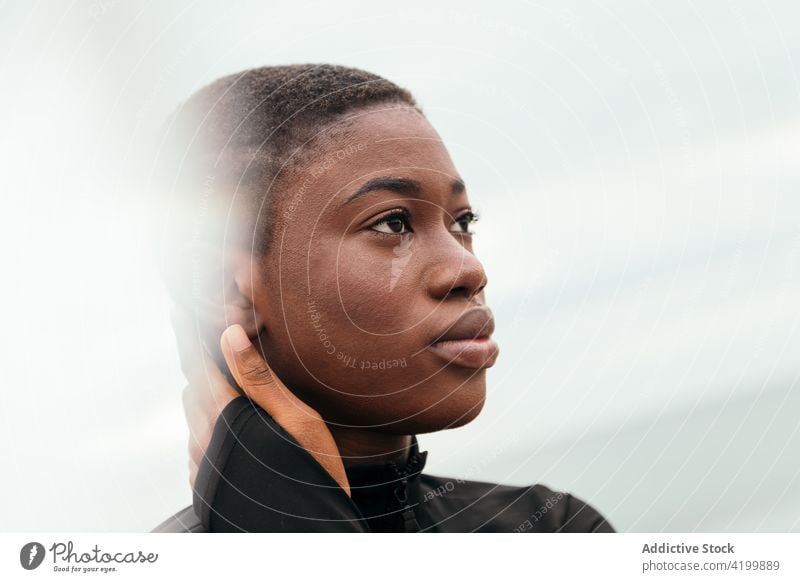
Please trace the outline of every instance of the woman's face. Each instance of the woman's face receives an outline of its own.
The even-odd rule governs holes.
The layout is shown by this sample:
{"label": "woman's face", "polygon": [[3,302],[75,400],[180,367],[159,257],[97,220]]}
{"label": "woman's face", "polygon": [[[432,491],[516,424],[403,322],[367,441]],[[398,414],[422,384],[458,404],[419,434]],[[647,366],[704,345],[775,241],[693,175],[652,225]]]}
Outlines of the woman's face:
{"label": "woman's face", "polygon": [[[469,200],[462,182],[439,136],[423,116],[412,109],[388,106],[355,112],[349,121],[321,139],[305,162],[291,172],[286,190],[281,192],[273,241],[265,260],[257,265],[263,285],[254,290],[255,309],[263,328],[257,341],[270,364],[283,381],[330,422],[405,434],[465,425],[481,411],[485,397],[486,368],[492,366],[499,350],[489,338],[495,326],[485,301],[486,274],[471,249]],[[464,340],[432,344],[442,336]]]}

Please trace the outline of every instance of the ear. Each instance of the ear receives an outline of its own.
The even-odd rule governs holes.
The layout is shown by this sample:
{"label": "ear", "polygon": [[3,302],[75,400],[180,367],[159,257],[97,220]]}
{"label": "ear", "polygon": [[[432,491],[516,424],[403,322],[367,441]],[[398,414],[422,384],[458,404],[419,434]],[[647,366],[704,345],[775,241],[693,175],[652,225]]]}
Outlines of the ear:
{"label": "ear", "polygon": [[251,340],[266,331],[263,315],[256,306],[263,306],[262,297],[265,293],[262,283],[263,267],[259,259],[244,249],[228,248],[202,243],[196,243],[182,247],[179,271],[172,276],[174,296],[196,316],[204,344],[217,362],[224,362],[219,346],[219,340],[223,331],[230,325],[237,324],[242,326]]}
{"label": "ear", "polygon": [[227,252],[221,262],[224,266],[225,273],[221,278],[227,281],[224,286],[225,294],[219,298],[220,303],[224,305],[224,320],[219,322],[217,341],[224,329],[233,324],[241,325],[251,340],[262,333],[265,328],[263,314],[258,312],[259,300],[259,295],[264,293],[262,274],[262,265],[258,258],[244,250],[234,250]]}

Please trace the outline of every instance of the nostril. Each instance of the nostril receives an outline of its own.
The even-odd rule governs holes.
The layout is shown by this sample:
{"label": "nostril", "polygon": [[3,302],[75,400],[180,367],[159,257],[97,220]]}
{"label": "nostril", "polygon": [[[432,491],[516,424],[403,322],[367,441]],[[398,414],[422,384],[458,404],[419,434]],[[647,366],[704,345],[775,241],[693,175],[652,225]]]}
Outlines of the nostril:
{"label": "nostril", "polygon": [[478,295],[483,291],[486,286],[486,281],[483,284],[477,287],[467,286],[461,286],[453,287],[448,291],[447,296],[452,297],[463,297],[468,299],[472,299]]}
{"label": "nostril", "polygon": [[467,288],[463,286],[458,286],[460,287],[455,287],[450,289],[447,296],[463,296],[469,299],[472,295]]}

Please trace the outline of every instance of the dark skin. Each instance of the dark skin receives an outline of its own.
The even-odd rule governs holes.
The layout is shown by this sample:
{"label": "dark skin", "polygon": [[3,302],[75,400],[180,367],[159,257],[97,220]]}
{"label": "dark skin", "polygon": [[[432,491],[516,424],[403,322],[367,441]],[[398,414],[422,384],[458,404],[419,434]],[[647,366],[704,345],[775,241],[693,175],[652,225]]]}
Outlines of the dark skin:
{"label": "dark skin", "polygon": [[[497,358],[496,346],[476,362],[454,364],[427,347],[467,311],[485,311],[485,271],[473,253],[470,231],[470,206],[465,188],[441,139],[422,114],[405,106],[387,105],[354,111],[319,135],[301,162],[291,169],[281,196],[272,245],[264,257],[253,257],[244,237],[224,258],[227,281],[222,315],[210,326],[218,338],[222,332],[221,351],[240,388],[294,435],[315,435],[303,444],[348,491],[342,466],[406,458],[412,435],[461,426],[476,418],[485,401],[486,371]],[[238,393],[214,367],[213,359],[197,360],[185,316],[176,326],[183,363],[191,387],[186,392],[187,417],[193,434],[191,482],[219,412]],[[243,362],[230,346],[232,336],[248,355]]]}

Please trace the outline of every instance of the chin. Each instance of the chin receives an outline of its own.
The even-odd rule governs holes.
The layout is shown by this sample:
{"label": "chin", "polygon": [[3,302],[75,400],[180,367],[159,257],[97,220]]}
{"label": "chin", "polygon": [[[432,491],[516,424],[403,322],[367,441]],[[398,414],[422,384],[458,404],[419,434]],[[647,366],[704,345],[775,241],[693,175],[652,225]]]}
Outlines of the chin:
{"label": "chin", "polygon": [[443,392],[443,396],[421,410],[410,411],[407,420],[398,423],[392,427],[392,431],[400,434],[427,433],[460,427],[466,425],[478,416],[484,407],[486,396],[485,371],[474,376],[473,380],[460,386],[454,391],[450,389]]}

